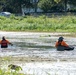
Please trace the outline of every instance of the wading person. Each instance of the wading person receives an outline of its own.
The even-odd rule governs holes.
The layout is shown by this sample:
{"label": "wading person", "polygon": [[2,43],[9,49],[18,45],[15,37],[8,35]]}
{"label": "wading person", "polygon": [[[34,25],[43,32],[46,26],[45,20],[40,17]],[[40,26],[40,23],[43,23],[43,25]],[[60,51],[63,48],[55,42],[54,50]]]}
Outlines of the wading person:
{"label": "wading person", "polygon": [[7,41],[3,35],[2,40],[0,40],[1,48],[7,48],[9,43],[11,45],[14,45],[8,41],[8,39]]}
{"label": "wading person", "polygon": [[66,43],[63,39],[65,39],[63,37],[59,37],[58,41],[56,42],[55,47],[56,47],[58,51],[62,51],[67,50],[67,51],[74,50],[74,47],[70,46],[67,44]]}

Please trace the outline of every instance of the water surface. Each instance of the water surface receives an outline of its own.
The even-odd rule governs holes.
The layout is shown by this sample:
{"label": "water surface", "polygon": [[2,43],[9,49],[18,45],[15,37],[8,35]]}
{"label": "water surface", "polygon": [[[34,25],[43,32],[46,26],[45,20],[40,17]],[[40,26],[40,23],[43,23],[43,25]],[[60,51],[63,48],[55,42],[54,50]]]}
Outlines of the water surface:
{"label": "water surface", "polygon": [[[19,65],[23,68],[23,72],[25,73],[37,75],[52,75],[50,74],[55,75],[75,75],[76,73],[76,48],[72,51],[57,51],[55,47],[55,44],[59,37],[59,36],[63,35],[61,36],[64,36],[64,40],[68,43],[66,44],[73,45],[75,48],[76,46],[76,38],[71,36],[71,37],[65,35],[69,35],[69,33],[37,33],[33,32],[35,33],[31,32],[0,32],[0,38],[1,40],[2,36],[5,36],[12,44],[13,42],[13,46],[8,45],[10,46],[9,47],[4,49],[1,49],[0,47],[0,57],[7,57],[5,56],[13,57],[17,57],[21,59],[19,60],[23,60],[18,62],[17,59],[14,58],[15,61],[11,61],[7,62],[7,64],[11,64],[11,63]],[[33,60],[30,62],[31,61],[27,62],[22,58],[29,58],[25,60]],[[6,64],[6,62],[2,63],[5,64]],[[36,60],[35,62],[33,61]],[[63,59],[63,63],[62,61]],[[50,61],[51,60],[53,61]]]}
{"label": "water surface", "polygon": [[[68,59],[68,55],[71,59],[73,57],[74,59],[76,54],[75,49],[72,51],[66,51],[60,52],[56,50],[55,45],[55,44],[60,35],[68,35],[69,33],[37,33],[33,32],[35,33],[31,32],[0,32],[0,36],[1,34],[0,38],[2,38],[2,36],[5,36],[6,38],[7,39],[14,44],[13,45],[13,46],[8,45],[10,46],[6,49],[0,49],[0,56],[19,56],[30,57],[34,56],[34,57],[36,56],[37,58],[37,56],[46,58],[50,58],[54,57],[58,58],[59,57],[64,57],[62,58],[67,57]],[[64,40],[68,43],[66,44],[73,45],[74,45],[74,48],[76,43],[76,38],[72,37],[68,37],[64,36]],[[57,35],[59,34],[59,36]]]}

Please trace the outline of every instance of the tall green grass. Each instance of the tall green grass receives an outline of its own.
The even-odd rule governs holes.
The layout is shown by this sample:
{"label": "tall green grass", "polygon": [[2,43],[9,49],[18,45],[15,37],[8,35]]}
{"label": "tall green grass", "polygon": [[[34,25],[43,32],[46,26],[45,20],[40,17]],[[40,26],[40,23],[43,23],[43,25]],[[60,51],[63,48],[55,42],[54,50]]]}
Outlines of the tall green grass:
{"label": "tall green grass", "polygon": [[60,16],[56,16],[58,17],[53,16],[50,18],[44,15],[37,17],[30,16],[22,17],[11,16],[10,18],[2,17],[1,15],[0,20],[0,30],[5,31],[41,31],[44,32],[42,31],[47,32],[76,32],[76,16],[74,15]]}

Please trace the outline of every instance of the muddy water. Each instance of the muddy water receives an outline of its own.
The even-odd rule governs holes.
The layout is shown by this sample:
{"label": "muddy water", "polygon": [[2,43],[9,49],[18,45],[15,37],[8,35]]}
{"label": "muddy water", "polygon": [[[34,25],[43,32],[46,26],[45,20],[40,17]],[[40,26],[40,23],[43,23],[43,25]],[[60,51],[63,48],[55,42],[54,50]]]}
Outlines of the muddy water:
{"label": "muddy water", "polygon": [[[10,46],[6,49],[0,49],[0,56],[18,56],[22,57],[20,56],[30,57],[34,56],[35,58],[35,56],[48,58],[53,57],[65,57],[69,56],[70,57],[74,57],[76,53],[75,50],[71,52],[72,51],[68,52],[63,51],[65,52],[60,52],[56,51],[55,44],[55,43],[57,40],[59,36],[57,35],[67,35],[70,33],[64,33],[66,34],[62,33],[32,33],[28,32],[30,33],[26,32],[0,32],[0,36],[1,34],[0,38],[2,38],[2,36],[5,36],[9,41],[13,43],[13,46],[8,45]],[[76,38],[70,37],[65,37],[67,36],[63,37],[66,38],[64,40],[70,45],[74,45],[75,47],[76,42]],[[67,52],[67,56],[66,54]]]}
{"label": "muddy water", "polygon": [[[59,37],[59,36],[63,35],[61,36],[64,36],[64,40],[70,45],[74,45],[75,48],[76,42],[76,38],[71,36],[72,37],[66,36],[70,34],[68,33],[40,33],[24,32],[0,32],[0,38],[1,40],[2,36],[5,36],[9,41],[13,43],[13,46],[11,46],[9,45],[7,49],[1,49],[0,47],[0,56],[2,57],[9,56],[21,58],[21,57],[24,58],[22,57],[27,58],[31,58],[29,59],[30,61],[33,57],[33,60],[36,60],[36,62],[23,63],[23,62],[18,63],[14,62],[16,64],[18,64],[22,66],[25,73],[26,70],[27,72],[28,73],[38,75],[47,75],[49,71],[49,74],[56,75],[56,71],[58,75],[62,75],[61,74],[61,70],[63,72],[62,74],[67,75],[75,74],[76,68],[76,67],[73,66],[76,65],[74,62],[73,63],[71,61],[76,61],[76,48],[72,51],[57,51],[55,47],[55,43]],[[65,61],[69,61],[71,62],[69,65],[68,62],[66,63],[61,63],[60,61],[62,60]],[[39,60],[38,58],[43,58],[41,60],[45,61],[44,62],[40,62],[40,60],[38,63],[38,59]],[[73,70],[69,72],[70,69],[68,67],[66,72],[66,67],[68,66]],[[52,60],[57,61],[52,63],[46,61],[49,61]],[[44,66],[46,65],[49,67]],[[71,68],[70,66],[71,64]],[[25,67],[26,65],[26,69]],[[16,59],[15,60],[16,62]]]}

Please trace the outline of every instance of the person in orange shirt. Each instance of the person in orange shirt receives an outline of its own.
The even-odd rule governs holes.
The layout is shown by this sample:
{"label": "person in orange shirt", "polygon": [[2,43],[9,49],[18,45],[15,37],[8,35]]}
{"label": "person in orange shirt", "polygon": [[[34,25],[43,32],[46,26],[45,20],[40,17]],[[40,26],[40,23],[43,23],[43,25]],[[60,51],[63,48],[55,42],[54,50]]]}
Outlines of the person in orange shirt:
{"label": "person in orange shirt", "polygon": [[74,47],[70,46],[67,44],[66,43],[63,39],[65,39],[63,37],[59,37],[58,41],[56,42],[55,47],[56,47],[58,51],[62,51],[66,50],[70,51],[68,50],[74,50]]}
{"label": "person in orange shirt", "polygon": [[7,40],[6,40],[4,36],[3,35],[2,40],[0,40],[1,48],[7,48],[8,46],[8,44],[14,45],[11,43]]}

